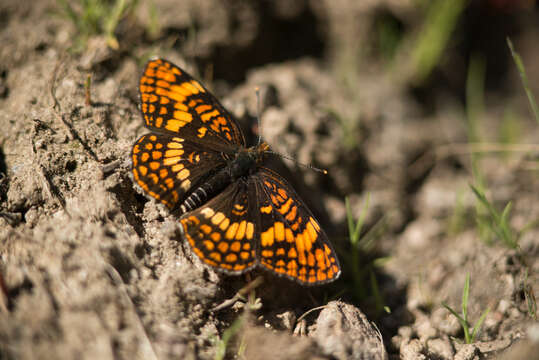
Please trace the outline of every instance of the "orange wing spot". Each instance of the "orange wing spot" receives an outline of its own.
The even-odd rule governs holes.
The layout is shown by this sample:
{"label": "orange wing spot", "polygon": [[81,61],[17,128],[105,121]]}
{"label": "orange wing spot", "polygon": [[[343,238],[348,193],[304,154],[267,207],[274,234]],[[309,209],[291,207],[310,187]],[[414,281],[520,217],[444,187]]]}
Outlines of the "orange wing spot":
{"label": "orange wing spot", "polygon": [[150,170],[151,169],[155,171],[160,168],[160,163],[155,161],[153,161],[149,163]]}
{"label": "orange wing spot", "polygon": [[287,192],[282,188],[280,188],[276,191],[284,198],[288,198]]}
{"label": "orange wing spot", "polygon": [[162,143],[158,143],[155,145],[155,149],[159,150],[163,148],[163,144]]}
{"label": "orange wing spot", "polygon": [[230,263],[234,263],[237,262],[238,258],[236,254],[231,253],[226,256],[225,260]]}
{"label": "orange wing spot", "polygon": [[235,240],[240,240],[244,238],[245,236],[247,222],[244,220],[240,222],[239,225],[235,238],[237,239]]}
{"label": "orange wing spot", "polygon": [[199,92],[198,88],[197,88],[194,86],[189,82],[185,82],[180,85],[185,89],[185,90],[192,94],[198,94]]}
{"label": "orange wing spot", "polygon": [[[177,191],[173,190],[171,193],[175,202],[177,202],[179,200],[179,196]],[[169,178],[170,182],[169,181],[166,181],[168,187],[172,189],[172,188],[174,185],[173,180]],[[170,183],[170,186],[169,184]]]}
{"label": "orange wing spot", "polygon": [[230,221],[228,218],[226,218],[220,223],[219,228],[223,231],[224,231],[228,229]]}
{"label": "orange wing spot", "polygon": [[167,148],[170,149],[183,149],[183,145],[182,144],[177,142],[172,141],[167,143]]}
{"label": "orange wing spot", "polygon": [[212,230],[210,226],[206,224],[203,224],[199,226],[200,230],[206,234],[209,234],[211,231]]}
{"label": "orange wing spot", "polygon": [[226,253],[229,247],[228,243],[224,242],[220,242],[217,246],[220,252],[225,253]]}
{"label": "orange wing spot", "polygon": [[[177,165],[173,165],[171,169],[172,169],[172,171],[176,173],[183,169],[184,167],[184,165],[182,164],[175,164]],[[164,164],[167,165],[169,164]]]}
{"label": "orange wing spot", "polygon": [[213,216],[211,220],[214,225],[218,225],[225,219],[225,215],[221,212],[219,212],[214,215]]}
{"label": "orange wing spot", "polygon": [[174,104],[174,108],[181,111],[187,112],[189,111],[189,107],[186,104],[177,102],[175,103]]}
{"label": "orange wing spot", "polygon": [[186,125],[187,123],[187,122],[174,119],[169,119],[171,120],[168,120],[165,127],[166,129],[174,132],[178,132],[180,128]]}
{"label": "orange wing spot", "polygon": [[188,178],[190,174],[189,170],[185,169],[183,169],[177,174],[177,178],[180,180],[184,180]]}
{"label": "orange wing spot", "polygon": [[281,204],[280,203],[275,195],[271,194],[273,195],[270,195],[270,198],[273,204],[277,206]]}
{"label": "orange wing spot", "polygon": [[312,241],[315,242],[318,237],[318,233],[317,232],[312,224],[312,221],[309,221],[306,226],[306,230],[308,233]]}
{"label": "orange wing spot", "polygon": [[304,244],[306,251],[311,251],[313,241],[314,240],[310,238],[309,233],[305,230],[301,235],[303,236]]}
{"label": "orange wing spot", "polygon": [[150,94],[148,98],[149,102],[157,102],[159,98],[154,94]]}
{"label": "orange wing spot", "polygon": [[[170,166],[173,165],[177,163],[183,159],[179,156],[174,157],[166,158],[163,160],[163,164],[166,166]],[[181,165],[183,169],[183,165],[181,164],[177,165],[177,166]]]}
{"label": "orange wing spot", "polygon": [[272,258],[274,254],[274,252],[270,250],[262,250],[261,253],[262,257],[268,258]]}
{"label": "orange wing spot", "polygon": [[221,234],[216,232],[213,232],[210,236],[211,239],[215,242],[216,242],[220,241],[221,237]]}
{"label": "orange wing spot", "polygon": [[[218,118],[217,116],[216,122],[221,125],[227,125],[228,122],[227,121],[223,116],[219,116]],[[227,128],[225,128],[228,130],[231,130]],[[225,129],[224,127],[223,129]]]}
{"label": "orange wing spot", "polygon": [[226,134],[225,132],[225,137],[230,141],[232,141],[232,139],[231,135],[227,132]]}
{"label": "orange wing spot", "polygon": [[265,247],[266,246],[270,246],[273,244],[274,240],[274,227],[270,227],[267,231],[261,233],[261,245]]}
{"label": "orange wing spot", "polygon": [[135,180],[139,181],[137,180],[139,180],[139,176],[138,172],[136,168],[133,168],[132,170]]}
{"label": "orange wing spot", "polygon": [[306,265],[307,261],[306,256],[305,258],[305,254],[304,252],[300,252],[298,255],[298,262],[302,265]]}
{"label": "orange wing spot", "polygon": [[160,115],[164,115],[168,113],[168,111],[166,107],[161,107],[159,113]]}
{"label": "orange wing spot", "polygon": [[282,259],[280,260],[278,260],[275,265],[277,267],[281,267],[281,268],[285,266],[286,264]]}
{"label": "orange wing spot", "polygon": [[200,83],[195,80],[191,80],[190,84],[191,83],[194,86],[201,92],[205,92],[205,90]]}
{"label": "orange wing spot", "polygon": [[314,267],[315,263],[315,258],[313,254],[309,252],[307,256],[307,260],[308,264],[310,267]]}
{"label": "orange wing spot", "polygon": [[290,260],[287,265],[287,268],[290,269],[294,269],[294,270],[298,268],[298,264],[297,263],[295,260]]}
{"label": "orange wing spot", "polygon": [[[154,184],[158,184],[159,180],[156,174],[152,173],[151,172],[148,176],[153,182]],[[158,197],[159,199],[159,197],[156,193],[156,197]]]}
{"label": "orange wing spot", "polygon": [[221,262],[221,254],[220,254],[216,252],[213,252],[209,254],[210,255],[208,256],[217,262]]}
{"label": "orange wing spot", "polygon": [[263,213],[265,213],[270,214],[272,210],[272,206],[270,205],[266,206],[264,206],[260,208],[260,212]]}
{"label": "orange wing spot", "polygon": [[210,251],[214,249],[214,245],[211,241],[207,240],[206,239],[203,243],[206,248],[206,249]]}
{"label": "orange wing spot", "polygon": [[320,269],[317,273],[317,277],[318,281],[323,281],[327,279],[327,278],[326,274],[322,271]]}
{"label": "orange wing spot", "polygon": [[284,248],[278,248],[276,252],[276,255],[279,256],[285,255],[285,251]]}
{"label": "orange wing spot", "polygon": [[174,111],[173,116],[175,119],[180,120],[186,122],[191,122],[193,118],[192,119],[192,115],[188,112],[177,110],[178,111]]}
{"label": "orange wing spot", "polygon": [[241,248],[241,243],[238,241],[236,241],[232,243],[230,247],[230,250],[234,252],[239,252]]}
{"label": "orange wing spot", "polygon": [[146,162],[149,158],[150,157],[149,153],[146,153],[146,152],[142,154],[140,158],[142,162]]}
{"label": "orange wing spot", "polygon": [[159,177],[163,179],[167,177],[168,175],[168,170],[165,168],[164,168],[159,171]]}
{"label": "orange wing spot", "polygon": [[[152,154],[152,158],[153,160],[157,160],[161,158],[163,154],[161,151],[153,151]],[[144,159],[143,161],[145,161]]]}
{"label": "orange wing spot", "polygon": [[[204,208],[200,211],[205,217],[206,218],[211,218],[214,214],[214,210],[208,207],[207,207],[205,208]],[[174,172],[174,168],[173,166],[173,170]]]}
{"label": "orange wing spot", "polygon": [[247,224],[246,231],[246,237],[249,241],[250,240],[253,238],[254,230],[254,224],[252,222],[248,222]]}
{"label": "orange wing spot", "polygon": [[170,91],[172,92],[167,92],[167,94],[170,98],[179,102],[184,102],[186,99],[186,97],[179,93]]}
{"label": "orange wing spot", "polygon": [[291,258],[295,258],[297,257],[297,253],[295,248],[290,248],[290,250],[288,252],[288,257]]}
{"label": "orange wing spot", "polygon": [[141,174],[142,176],[146,176],[148,171],[148,168],[145,166],[139,166],[138,170]]}
{"label": "orange wing spot", "polygon": [[293,202],[292,198],[289,198],[286,202],[278,211],[283,215],[287,214]]}
{"label": "orange wing spot", "polygon": [[188,180],[186,180],[181,183],[180,187],[186,191],[190,188],[191,184],[192,183]]}
{"label": "orange wing spot", "polygon": [[157,80],[155,84],[157,86],[162,88],[169,89],[170,87],[170,83],[162,80]]}
{"label": "orange wing spot", "polygon": [[212,106],[205,104],[204,104],[196,107],[195,109],[198,114],[202,114],[202,113],[207,111],[213,108],[212,107]]}
{"label": "orange wing spot", "polygon": [[[174,187],[174,183],[172,179],[173,178],[167,178],[166,180],[165,178],[165,183],[168,188],[171,189]],[[175,201],[179,200],[177,198],[178,196],[177,191],[175,197],[173,192],[174,199]]]}
{"label": "orange wing spot", "polygon": [[324,252],[320,249],[316,249],[315,253],[315,257],[317,262],[318,267],[323,270],[325,270],[329,264],[329,262],[326,266],[326,259],[324,255]]}
{"label": "orange wing spot", "polygon": [[285,238],[285,233],[284,224],[281,222],[275,222],[274,226],[275,232],[275,240],[278,242],[283,241]]}
{"label": "orange wing spot", "polygon": [[220,115],[220,112],[216,109],[213,110],[213,111],[203,114],[200,117],[203,122],[207,122],[208,121],[213,117]]}
{"label": "orange wing spot", "polygon": [[208,129],[205,127],[200,127],[198,130],[198,135],[196,135],[200,138],[203,138],[205,136]]}
{"label": "orange wing spot", "polygon": [[153,144],[152,143],[148,143],[145,145],[145,149],[150,150],[154,149],[153,148]]}
{"label": "orange wing spot", "polygon": [[249,257],[249,253],[244,251],[243,250],[240,254],[240,256],[243,260],[247,260]]}
{"label": "orange wing spot", "polygon": [[237,222],[235,222],[231,224],[227,230],[225,236],[228,240],[232,240],[235,236],[237,232],[239,225]]}
{"label": "orange wing spot", "polygon": [[165,157],[169,158],[174,157],[180,156],[184,154],[184,150],[180,149],[172,149],[170,150],[166,150],[165,153]]}
{"label": "orange wing spot", "polygon": [[245,250],[250,250],[251,246],[250,243],[245,242],[242,247],[244,251]]}
{"label": "orange wing spot", "polygon": [[169,103],[170,102],[169,98],[162,96],[160,98],[160,104],[165,105]]}
{"label": "orange wing spot", "polygon": [[156,109],[154,105],[152,104],[150,104],[148,110],[149,108],[149,113],[154,113]]}
{"label": "orange wing spot", "polygon": [[286,240],[288,243],[293,243],[295,242],[295,238],[291,229],[290,228],[286,228],[285,230],[285,234]]}
{"label": "orange wing spot", "polygon": [[236,271],[240,271],[244,269],[245,269],[245,265],[243,264],[235,264],[234,266],[234,270]]}
{"label": "orange wing spot", "polygon": [[309,220],[312,224],[318,233],[319,230],[320,232],[320,227],[316,220],[311,217],[310,216]]}
{"label": "orange wing spot", "polygon": [[155,126],[159,128],[162,126],[163,118],[164,117],[157,117],[155,120]]}
{"label": "orange wing spot", "polygon": [[181,85],[173,85],[170,87],[170,91],[176,93],[180,94],[185,97],[192,95],[192,92],[191,92],[184,87],[183,84]]}
{"label": "orange wing spot", "polygon": [[297,234],[295,241],[297,249],[300,253],[303,253],[305,251],[305,247],[304,238],[302,234]]}
{"label": "orange wing spot", "polygon": [[285,218],[290,222],[292,222],[296,217],[297,211],[297,207],[294,205],[288,213]]}

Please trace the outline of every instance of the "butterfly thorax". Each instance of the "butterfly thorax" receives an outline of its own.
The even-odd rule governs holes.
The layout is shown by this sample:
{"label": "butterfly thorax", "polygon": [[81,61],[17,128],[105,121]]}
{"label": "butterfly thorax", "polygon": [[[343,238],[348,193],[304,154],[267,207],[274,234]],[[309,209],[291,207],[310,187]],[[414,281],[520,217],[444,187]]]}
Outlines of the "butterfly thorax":
{"label": "butterfly thorax", "polygon": [[257,165],[262,162],[264,153],[270,148],[265,142],[259,145],[248,148],[241,147],[235,152],[234,157],[227,161],[226,166],[218,170],[210,177],[192,191],[179,206],[180,212],[182,214],[195,209],[223,191],[228,185],[252,174],[256,171]]}

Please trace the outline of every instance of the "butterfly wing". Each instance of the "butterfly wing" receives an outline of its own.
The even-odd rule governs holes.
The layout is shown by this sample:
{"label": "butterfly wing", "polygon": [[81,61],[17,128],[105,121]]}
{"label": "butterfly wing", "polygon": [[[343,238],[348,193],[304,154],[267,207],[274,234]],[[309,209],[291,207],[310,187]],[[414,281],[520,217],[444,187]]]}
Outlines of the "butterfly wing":
{"label": "butterfly wing", "polygon": [[251,206],[253,195],[246,181],[240,180],[229,185],[224,191],[202,206],[184,215],[180,221],[184,235],[194,252],[203,262],[228,274],[239,274],[251,269],[257,265],[256,256],[256,248],[255,225],[252,219],[253,206]]}
{"label": "butterfly wing", "polygon": [[140,79],[139,88],[142,115],[148,128],[153,131],[165,132],[194,140],[201,140],[205,146],[228,144],[238,146],[245,146],[243,135],[237,123],[212,94],[205,89],[203,85],[177,66],[163,59],[155,59],[148,62]]}
{"label": "butterfly wing", "polygon": [[258,256],[261,266],[278,274],[294,280],[304,285],[317,285],[333,281],[339,277],[341,272],[336,254],[330,243],[328,238],[307,207],[290,186],[279,175],[267,168],[259,168],[257,173],[252,177],[256,177],[256,188],[258,203],[257,209],[259,222],[258,226],[260,243]]}
{"label": "butterfly wing", "polygon": [[202,147],[198,144],[181,137],[163,133],[150,133],[139,138],[133,147],[131,155],[132,163],[132,172],[135,182],[149,195],[165,205],[171,210],[179,207],[188,194],[200,185],[214,173],[226,165],[220,153]]}

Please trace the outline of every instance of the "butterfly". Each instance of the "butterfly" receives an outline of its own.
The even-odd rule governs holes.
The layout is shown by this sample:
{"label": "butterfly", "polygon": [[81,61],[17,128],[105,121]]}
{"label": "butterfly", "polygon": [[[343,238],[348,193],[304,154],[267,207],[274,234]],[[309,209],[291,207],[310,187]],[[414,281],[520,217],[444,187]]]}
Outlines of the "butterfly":
{"label": "butterfly", "polygon": [[154,59],[147,62],[139,83],[139,89],[142,115],[150,133],[141,136],[133,146],[131,154],[133,180],[144,192],[167,207],[178,216],[182,235],[190,245],[193,252],[206,264],[227,274],[242,274],[256,268],[262,268],[305,285],[316,285],[331,282],[338,278],[341,272],[337,256],[326,235],[310,211],[288,183],[275,172],[263,166],[264,157],[270,146],[263,142],[247,148],[242,131],[235,120],[204,86],[179,67],[163,59]]}

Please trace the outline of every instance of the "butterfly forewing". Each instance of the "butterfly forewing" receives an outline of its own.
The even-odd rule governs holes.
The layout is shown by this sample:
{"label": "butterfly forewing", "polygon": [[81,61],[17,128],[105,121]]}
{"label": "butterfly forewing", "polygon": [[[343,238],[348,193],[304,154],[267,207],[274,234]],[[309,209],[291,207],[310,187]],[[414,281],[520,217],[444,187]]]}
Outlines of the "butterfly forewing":
{"label": "butterfly forewing", "polygon": [[181,135],[185,138],[203,139],[206,146],[225,143],[246,146],[240,129],[233,118],[223,107],[213,95],[187,73],[168,61],[160,59],[156,59],[148,62],[140,79],[139,88],[142,113],[146,126],[152,130],[159,130]]}
{"label": "butterfly forewing", "polygon": [[213,170],[227,166],[220,153],[209,150],[204,151],[199,145],[181,137],[166,134],[152,133],[140,137],[133,147],[131,157],[133,165],[132,171],[135,182],[147,193],[171,209],[177,208],[189,193],[198,186]]}

